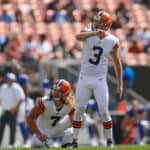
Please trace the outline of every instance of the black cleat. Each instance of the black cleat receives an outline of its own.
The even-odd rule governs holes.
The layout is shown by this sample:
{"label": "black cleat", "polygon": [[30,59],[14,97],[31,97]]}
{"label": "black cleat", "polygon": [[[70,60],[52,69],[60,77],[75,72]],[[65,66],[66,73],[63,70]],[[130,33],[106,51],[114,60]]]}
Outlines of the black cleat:
{"label": "black cleat", "polygon": [[71,144],[73,143],[64,143],[66,144],[62,144],[61,147],[64,148],[71,147]]}
{"label": "black cleat", "polygon": [[107,147],[113,148],[114,146],[112,140],[108,140],[107,143]]}
{"label": "black cleat", "polygon": [[78,148],[78,146],[77,142],[72,142],[70,147],[73,148]]}

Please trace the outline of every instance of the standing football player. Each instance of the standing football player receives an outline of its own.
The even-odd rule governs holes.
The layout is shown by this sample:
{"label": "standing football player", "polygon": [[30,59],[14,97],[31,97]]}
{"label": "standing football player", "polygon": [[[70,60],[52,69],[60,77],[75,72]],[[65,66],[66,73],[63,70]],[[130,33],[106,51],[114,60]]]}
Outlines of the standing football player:
{"label": "standing football player", "polygon": [[72,127],[72,123],[74,111],[74,99],[71,95],[70,97],[71,90],[71,86],[69,82],[65,80],[62,79],[57,81],[56,82],[50,92],[49,96],[48,96],[38,99],[37,103],[26,118],[26,119],[28,126],[33,133],[32,140],[32,147],[44,147],[47,141],[52,138],[63,136],[63,143],[62,147],[66,147],[68,142],[69,143],[70,143],[72,139],[72,134],[71,130],[67,130]]}
{"label": "standing football player", "polygon": [[108,32],[112,24],[112,19],[109,13],[108,13],[104,11],[99,11],[93,19],[92,23],[91,28],[86,29],[78,34],[76,36],[77,40],[82,41],[84,42],[83,55],[83,56],[80,73],[76,90],[75,98],[76,98],[75,112],[73,124],[74,130],[74,135],[72,143],[72,148],[74,148],[78,146],[78,141],[79,129],[81,128],[82,124],[83,112],[84,114],[86,104],[90,97],[92,93],[92,91],[97,102],[100,112],[99,111],[100,117],[103,123],[104,131],[107,143],[107,146],[112,147],[113,147],[112,120],[109,111],[108,107],[109,103],[109,97],[107,81],[108,59],[110,55],[112,59],[114,64],[115,72],[118,80],[117,91],[120,96],[122,95],[123,86],[122,77],[122,67],[120,59],[118,52],[119,45],[119,41],[118,38]]}

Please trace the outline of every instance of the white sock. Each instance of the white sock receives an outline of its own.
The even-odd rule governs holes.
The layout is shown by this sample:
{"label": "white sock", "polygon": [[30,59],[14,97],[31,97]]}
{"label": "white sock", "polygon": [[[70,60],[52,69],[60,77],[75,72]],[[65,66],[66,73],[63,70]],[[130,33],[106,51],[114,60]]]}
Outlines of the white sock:
{"label": "white sock", "polygon": [[113,138],[112,132],[112,128],[108,129],[104,129],[104,133],[107,140],[108,139],[112,140]]}

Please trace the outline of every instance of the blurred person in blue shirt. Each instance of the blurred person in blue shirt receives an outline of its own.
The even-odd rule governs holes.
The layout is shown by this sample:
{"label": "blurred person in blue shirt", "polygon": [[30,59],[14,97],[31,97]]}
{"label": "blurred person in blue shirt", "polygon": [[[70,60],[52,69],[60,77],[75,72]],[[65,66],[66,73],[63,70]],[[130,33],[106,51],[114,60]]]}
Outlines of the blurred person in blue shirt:
{"label": "blurred person in blue shirt", "polygon": [[148,44],[147,42],[144,46],[144,52],[149,54],[150,52],[150,39],[149,37]]}
{"label": "blurred person in blue shirt", "polygon": [[18,122],[21,132],[23,139],[23,143],[24,145],[22,146],[26,147],[30,147],[30,141],[29,136],[30,138],[30,133],[29,128],[28,128],[26,123],[25,120],[26,115],[27,115],[34,105],[34,100],[29,96],[29,92],[30,86],[29,79],[28,75],[24,74],[20,74],[17,79],[17,82],[21,85],[23,89],[25,94],[25,98],[21,105],[20,106],[18,114]]}
{"label": "blurred person in blue shirt", "polygon": [[123,74],[123,80],[125,88],[130,89],[132,89],[134,85],[135,75],[134,70],[132,69],[133,68],[127,65],[124,65]]}
{"label": "blurred person in blue shirt", "polygon": [[43,95],[48,95],[49,91],[50,91],[51,87],[50,81],[46,78],[42,80],[42,83]]}
{"label": "blurred person in blue shirt", "polygon": [[0,21],[4,21],[6,23],[11,23],[13,20],[12,19],[8,14],[7,10],[3,8],[2,9],[2,14],[0,14]]}
{"label": "blurred person in blue shirt", "polygon": [[126,100],[129,100],[130,98],[127,92],[129,90],[133,89],[134,85],[135,77],[135,73],[133,69],[131,69],[133,68],[127,65],[128,64],[123,64],[124,68],[123,66],[123,87],[124,85],[123,91],[123,95]]}
{"label": "blurred person in blue shirt", "polygon": [[146,119],[146,112],[147,110],[145,105],[143,104],[141,104],[137,101],[139,100],[134,99],[133,101],[132,99],[131,105],[128,106],[127,111],[126,113],[128,118],[132,119],[134,122],[135,132],[135,136],[134,143],[137,144],[142,144],[145,133],[145,128],[142,122],[142,121]]}
{"label": "blurred person in blue shirt", "polygon": [[42,82],[43,95],[48,95],[50,91],[50,90],[55,82],[57,77],[56,78],[57,74],[56,76],[55,72],[51,72],[48,76],[48,77],[43,79]]}

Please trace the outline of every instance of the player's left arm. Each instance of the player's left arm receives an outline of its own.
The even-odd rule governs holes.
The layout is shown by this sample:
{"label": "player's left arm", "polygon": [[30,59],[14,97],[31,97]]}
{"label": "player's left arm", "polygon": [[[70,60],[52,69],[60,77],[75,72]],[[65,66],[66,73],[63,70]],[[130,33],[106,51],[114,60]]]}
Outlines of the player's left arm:
{"label": "player's left arm", "polygon": [[122,66],[118,50],[119,46],[119,43],[117,43],[113,48],[112,52],[110,54],[114,64],[115,73],[117,77],[118,81],[118,86],[117,91],[120,96],[121,99],[123,88],[122,73]]}

